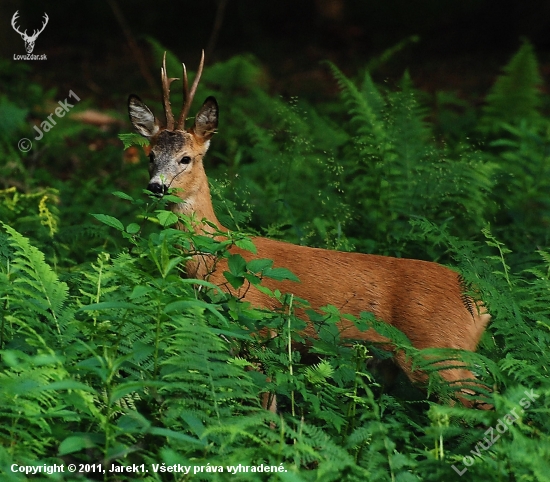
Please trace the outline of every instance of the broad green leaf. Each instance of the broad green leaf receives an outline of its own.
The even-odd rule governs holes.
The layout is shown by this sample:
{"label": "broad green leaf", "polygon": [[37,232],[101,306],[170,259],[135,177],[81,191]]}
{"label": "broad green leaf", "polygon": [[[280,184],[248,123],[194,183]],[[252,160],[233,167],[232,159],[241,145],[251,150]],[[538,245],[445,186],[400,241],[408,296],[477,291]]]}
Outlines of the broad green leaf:
{"label": "broad green leaf", "polygon": [[157,212],[157,217],[161,225],[164,227],[170,226],[178,222],[178,218],[177,215],[170,211],[161,211]]}
{"label": "broad green leaf", "polygon": [[95,434],[84,434],[80,435],[74,435],[70,436],[63,440],[59,446],[58,455],[60,456],[77,452],[85,448],[93,448],[97,447],[97,445],[103,443],[100,439],[101,437]]}
{"label": "broad green leaf", "polygon": [[119,191],[115,191],[111,193],[113,194],[113,195],[122,199],[128,200],[133,202],[134,200],[134,198],[127,194],[123,192]]}
{"label": "broad green leaf", "polygon": [[255,273],[261,272],[267,268],[271,268],[273,264],[273,261],[269,259],[256,259],[249,261],[247,264],[247,268],[250,272]]}
{"label": "broad green leaf", "polygon": [[257,276],[253,274],[249,273],[246,273],[243,275],[246,280],[247,280],[253,285],[258,285],[261,281],[261,279]]}
{"label": "broad green leaf", "polygon": [[134,223],[130,223],[126,228],[126,232],[130,234],[135,234],[139,232],[140,231],[140,227],[138,224]]}
{"label": "broad green leaf", "polygon": [[92,213],[91,215],[101,222],[120,231],[124,231],[124,227],[121,221],[120,221],[116,218],[112,216],[103,214],[94,214]]}
{"label": "broad green leaf", "polygon": [[257,251],[256,247],[250,239],[246,238],[242,239],[240,239],[235,241],[235,245],[240,248],[253,253],[256,255]]}
{"label": "broad green leaf", "polygon": [[227,271],[224,271],[224,275],[228,282],[236,289],[240,288],[243,285],[244,281],[244,277],[242,276],[236,276],[231,273]]}
{"label": "broad green leaf", "polygon": [[174,203],[181,203],[182,201],[183,200],[179,197],[175,195],[171,194],[167,194],[163,196],[163,201]]}
{"label": "broad green leaf", "polygon": [[241,276],[245,273],[246,265],[246,261],[241,255],[237,254],[231,254],[228,259],[228,266],[231,273],[235,276]]}
{"label": "broad green leaf", "polygon": [[269,268],[263,271],[264,276],[271,278],[278,281],[289,280],[299,282],[299,278],[286,268],[278,267],[280,268]]}

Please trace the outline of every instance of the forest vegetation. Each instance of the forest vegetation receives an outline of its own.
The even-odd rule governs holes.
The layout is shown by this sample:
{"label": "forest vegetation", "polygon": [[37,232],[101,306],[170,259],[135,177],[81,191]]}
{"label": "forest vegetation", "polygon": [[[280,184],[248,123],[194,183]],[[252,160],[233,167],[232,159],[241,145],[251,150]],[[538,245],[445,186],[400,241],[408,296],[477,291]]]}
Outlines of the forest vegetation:
{"label": "forest vegetation", "polygon": [[[218,219],[234,232],[227,242],[175,229],[179,218],[169,210],[170,195],[160,199],[147,193],[146,142],[130,130],[123,108],[108,114],[118,121],[104,129],[78,120],[78,115],[99,107],[90,100],[68,100],[75,107],[25,153],[16,146],[69,95],[30,81],[28,65],[0,60],[0,223],[0,470],[2,480],[122,480],[435,481],[447,480],[545,481],[550,475],[550,135],[549,104],[533,46],[526,40],[510,59],[480,105],[473,105],[449,92],[426,93],[417,88],[407,71],[395,85],[375,80],[373,73],[396,49],[347,76],[331,61],[324,64],[340,94],[313,103],[300,97],[286,98],[269,90],[260,61],[252,55],[240,54],[205,67],[196,102],[214,94],[220,106],[220,126],[205,160]],[[226,251],[231,243],[253,251],[253,233],[308,246],[436,261],[459,271],[474,295],[483,299],[493,318],[476,353],[434,349],[418,353],[404,336],[365,313],[354,321],[365,329],[371,325],[390,338],[430,375],[424,391],[401,376],[393,386],[386,386],[373,360],[391,356],[377,347],[341,341],[334,324],[346,313],[331,305],[308,315],[322,326],[316,339],[304,340],[295,308],[308,304],[276,292],[284,308],[270,313],[233,298],[209,283],[185,278],[183,270],[193,248],[229,259],[228,280],[234,283],[291,276],[286,270],[273,270],[269,262],[248,262]],[[495,406],[491,411],[452,404],[453,391],[438,374],[442,366],[465,362],[481,381],[475,397]],[[100,463],[102,467],[144,466],[150,471],[143,474],[101,472],[26,475],[9,467]],[[261,408],[261,392],[276,394],[280,411],[276,415]],[[310,343],[317,360],[312,365],[296,348],[295,342]],[[283,468],[282,472],[230,472],[238,466]],[[150,39],[151,56],[159,67],[165,47]],[[180,61],[168,50],[168,72],[180,72]],[[191,474],[160,471],[162,465],[191,467]],[[275,338],[250,337],[266,326],[278,334]],[[157,86],[147,103],[160,113]],[[172,105],[181,105],[180,89],[173,87]]]}

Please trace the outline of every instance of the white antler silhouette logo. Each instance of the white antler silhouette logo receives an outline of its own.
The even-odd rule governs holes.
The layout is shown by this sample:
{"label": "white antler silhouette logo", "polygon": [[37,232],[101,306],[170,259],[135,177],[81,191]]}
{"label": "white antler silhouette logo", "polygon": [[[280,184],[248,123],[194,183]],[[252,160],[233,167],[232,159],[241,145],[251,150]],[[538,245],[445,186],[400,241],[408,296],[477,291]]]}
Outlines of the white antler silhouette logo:
{"label": "white antler silhouette logo", "polygon": [[30,54],[34,51],[35,42],[40,33],[43,31],[47,24],[49,19],[48,15],[44,12],[44,22],[40,30],[34,30],[33,34],[30,36],[27,35],[26,30],[23,32],[19,31],[16,22],[18,18],[18,11],[16,11],[12,18],[11,23],[12,26],[15,31],[20,34],[25,43],[26,52]]}

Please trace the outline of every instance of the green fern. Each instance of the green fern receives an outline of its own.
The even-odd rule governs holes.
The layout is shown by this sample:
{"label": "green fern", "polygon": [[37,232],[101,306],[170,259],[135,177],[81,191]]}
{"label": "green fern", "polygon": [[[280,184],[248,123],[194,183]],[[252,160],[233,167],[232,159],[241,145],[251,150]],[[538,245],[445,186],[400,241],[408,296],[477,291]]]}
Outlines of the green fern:
{"label": "green fern", "polygon": [[32,356],[18,350],[2,350],[2,369],[0,373],[0,438],[0,464],[4,465],[6,460],[23,460],[30,463],[52,454],[52,449],[56,446],[55,427],[55,420],[59,418],[67,420],[76,418],[73,409],[62,403],[60,399],[61,393],[54,390],[55,385],[68,377],[63,367],[62,358],[56,355],[44,353]]}
{"label": "green fern", "polygon": [[[511,82],[501,83],[484,114],[488,126],[498,128],[499,139],[490,145],[474,144],[460,121],[451,142],[447,132],[436,138],[428,99],[415,90],[407,73],[395,88],[381,87],[367,71],[356,83],[332,66],[344,99],[311,105],[302,99],[283,100],[268,93],[267,70],[254,58],[244,55],[207,67],[196,100],[216,94],[223,111],[220,133],[206,162],[209,175],[224,180],[213,184],[217,207],[238,229],[250,220],[238,211],[256,207],[250,218],[253,227],[302,243],[429,258],[452,264],[462,275],[467,294],[483,301],[493,317],[477,353],[433,349],[417,353],[398,332],[368,314],[349,319],[363,329],[375,328],[408,352],[417,366],[429,374],[430,399],[401,376],[393,387],[383,386],[369,370],[373,355],[389,356],[374,347],[341,342],[337,326],[343,315],[333,305],[313,314],[306,301],[293,299],[291,310],[282,293],[272,292],[286,308],[272,312],[258,310],[203,281],[181,277],[193,248],[227,259],[233,282],[257,281],[266,274],[280,279],[289,273],[269,270],[269,259],[249,263],[224,251],[231,244],[250,249],[250,240],[235,232],[226,243],[165,227],[178,220],[162,202],[139,195],[147,180],[145,170],[123,164],[113,170],[120,153],[108,134],[59,123],[40,159],[49,172],[37,168],[31,177],[11,139],[0,144],[11,170],[5,182],[23,185],[28,191],[10,189],[0,192],[0,213],[6,227],[0,231],[0,471],[11,476],[11,464],[98,463],[127,465],[176,464],[225,469],[192,475],[198,480],[228,480],[227,466],[270,464],[287,470],[279,474],[238,473],[238,480],[262,479],[364,481],[455,480],[465,456],[474,458],[466,476],[473,480],[546,480],[550,448],[548,353],[550,341],[547,175],[548,123],[538,116],[534,55],[525,48],[521,55],[505,75],[522,91],[515,98]],[[443,403],[456,392],[437,375],[442,368],[465,364],[476,374],[475,399],[491,399],[495,410],[473,410]],[[512,409],[521,415],[488,451],[479,445]],[[61,182],[67,161],[65,135],[78,133],[69,158],[75,174],[69,183]],[[23,110],[4,102],[15,119],[3,119],[12,138],[21,124]],[[259,408],[259,393],[277,393],[277,415]],[[20,97],[40,106],[46,95],[33,83]],[[305,339],[302,329],[307,315],[318,330],[316,338]],[[139,474],[146,481],[173,480],[174,473]],[[178,77],[181,67],[174,54],[168,54],[169,71]],[[508,102],[516,103],[522,119],[506,119]],[[95,153],[86,134],[105,141],[105,148]],[[135,474],[106,474],[105,479],[134,480]],[[94,170],[77,167],[80,158],[93,160]],[[519,404],[528,392],[534,399],[527,408]],[[181,103],[181,89],[174,88],[173,105]],[[153,52],[159,62],[164,50],[158,43]],[[102,213],[85,225],[89,212]],[[120,193],[128,184],[136,187],[130,194]],[[24,82],[8,82],[16,91]]]}
{"label": "green fern", "polygon": [[13,257],[10,264],[10,271],[8,275],[12,284],[8,292],[12,295],[8,297],[9,306],[14,311],[13,320],[20,316],[24,319],[28,316],[29,311],[45,317],[46,321],[56,329],[60,336],[71,320],[71,311],[64,309],[68,294],[68,287],[66,283],[60,281],[54,271],[45,262],[43,253],[30,244],[29,240],[7,225],[1,222],[3,227],[8,233],[11,246],[13,250]]}
{"label": "green fern", "polygon": [[[212,329],[207,327],[203,322],[204,310],[197,302],[195,307],[190,303],[187,316],[173,316],[169,324],[175,330],[167,341],[166,352],[167,356],[161,367],[161,376],[165,384],[160,393],[170,399],[166,401],[167,411],[167,425],[181,425],[180,417],[184,413],[193,414],[210,425],[212,423],[219,424],[233,413],[246,412],[246,404],[257,405],[258,400],[254,393],[254,385],[243,369],[230,358],[228,348]],[[186,366],[185,371],[181,369],[182,365]]]}
{"label": "green fern", "polygon": [[149,140],[140,135],[136,133],[121,133],[117,136],[123,143],[125,150],[132,146],[149,146]]}
{"label": "green fern", "polygon": [[405,75],[397,92],[378,92],[367,72],[361,90],[335,67],[331,67],[342,89],[342,95],[351,116],[350,129],[354,132],[355,144],[346,150],[341,161],[345,175],[344,195],[347,199],[347,204],[356,206],[351,216],[360,221],[356,225],[369,227],[368,240],[358,238],[365,235],[363,230],[350,228],[348,232],[359,248],[369,251],[373,250],[373,243],[380,243],[378,250],[389,250],[393,252],[403,249],[401,240],[392,240],[388,233],[403,232],[412,216],[425,216],[441,222],[452,216],[458,217],[456,225],[473,232],[472,227],[481,228],[490,204],[489,193],[494,183],[492,177],[496,167],[473,151],[459,145],[453,149],[434,143],[431,125],[426,120],[427,111],[420,103],[409,76]]}
{"label": "green fern", "polygon": [[483,133],[492,134],[501,131],[503,124],[508,123],[513,125],[524,119],[531,124],[535,124],[541,120],[539,109],[541,102],[539,87],[542,82],[538,68],[538,64],[532,44],[526,41],[503,69],[504,73],[497,80],[486,98],[487,103],[483,110],[483,116],[480,123],[480,129]]}

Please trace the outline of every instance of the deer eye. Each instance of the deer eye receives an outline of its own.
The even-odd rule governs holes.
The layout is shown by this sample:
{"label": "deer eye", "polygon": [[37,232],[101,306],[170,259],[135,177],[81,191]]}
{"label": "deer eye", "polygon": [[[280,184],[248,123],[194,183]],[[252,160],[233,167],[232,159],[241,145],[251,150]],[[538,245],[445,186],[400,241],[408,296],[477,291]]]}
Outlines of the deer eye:
{"label": "deer eye", "polygon": [[191,161],[191,157],[187,156],[183,156],[179,162],[180,164],[184,164],[185,165],[190,163]]}
{"label": "deer eye", "polygon": [[155,156],[154,152],[151,151],[149,155],[149,159],[150,163],[154,163],[155,161]]}

